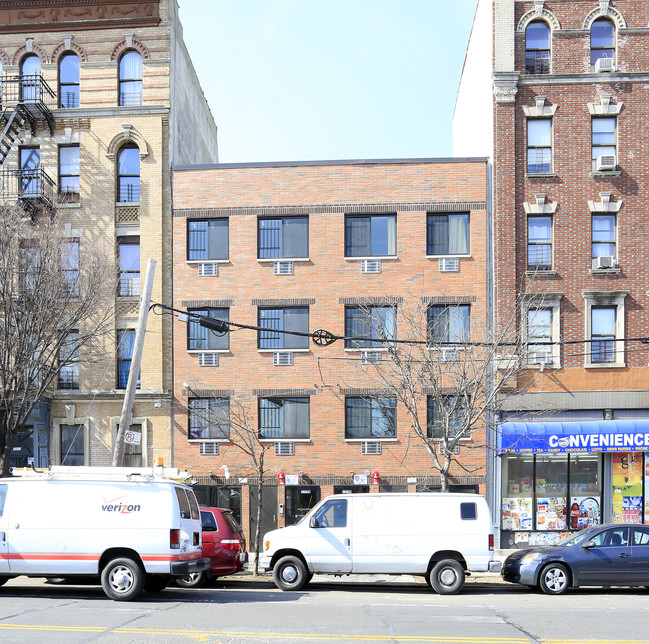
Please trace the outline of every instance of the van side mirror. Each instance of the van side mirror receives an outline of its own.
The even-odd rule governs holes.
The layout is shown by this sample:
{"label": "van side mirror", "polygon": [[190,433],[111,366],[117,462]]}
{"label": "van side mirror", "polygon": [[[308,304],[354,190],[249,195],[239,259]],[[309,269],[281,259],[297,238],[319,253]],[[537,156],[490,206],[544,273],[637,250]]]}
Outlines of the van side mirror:
{"label": "van side mirror", "polygon": [[315,516],[313,516],[310,518],[309,525],[311,528],[316,528],[320,527],[318,520]]}
{"label": "van side mirror", "polygon": [[585,549],[590,549],[596,547],[596,545],[597,545],[595,541],[591,539],[584,543],[582,547]]}

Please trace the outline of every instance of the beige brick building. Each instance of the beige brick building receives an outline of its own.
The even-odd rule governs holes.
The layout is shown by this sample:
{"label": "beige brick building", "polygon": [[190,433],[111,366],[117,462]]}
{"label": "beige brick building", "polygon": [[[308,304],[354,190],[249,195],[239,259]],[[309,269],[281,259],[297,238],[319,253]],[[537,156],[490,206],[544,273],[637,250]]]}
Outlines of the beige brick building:
{"label": "beige brick building", "polygon": [[[14,464],[24,466],[33,458],[35,464],[110,465],[113,438],[121,412],[138,310],[140,279],[149,258],[157,262],[152,299],[158,302],[171,301],[171,197],[170,170],[173,164],[217,162],[216,128],[183,42],[176,0],[97,0],[7,2],[0,3],[0,61],[2,65],[4,127],[25,102],[38,107],[32,128],[26,120],[2,165],[4,203],[32,197],[61,212],[72,237],[103,239],[114,248],[120,267],[113,336],[100,356],[80,353],[78,366],[68,370],[48,399],[43,400],[17,442]],[[158,455],[172,463],[171,400],[171,325],[167,319],[151,315],[146,334],[139,387],[133,409],[134,424],[142,431],[142,446],[129,448],[126,464],[152,465]],[[14,194],[8,176],[24,176],[25,171],[39,174],[38,195]]]}

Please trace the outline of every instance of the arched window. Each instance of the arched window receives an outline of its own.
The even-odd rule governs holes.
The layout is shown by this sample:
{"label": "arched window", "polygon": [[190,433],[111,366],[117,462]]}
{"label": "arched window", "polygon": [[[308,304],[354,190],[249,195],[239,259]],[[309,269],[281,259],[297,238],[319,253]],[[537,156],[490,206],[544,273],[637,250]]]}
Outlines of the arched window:
{"label": "arched window", "polygon": [[118,181],[117,184],[117,202],[140,202],[140,165],[139,148],[134,144],[130,143],[125,145],[119,150],[117,158]]}
{"label": "arched window", "polygon": [[79,107],[79,59],[77,55],[71,52],[67,52],[59,59],[59,103],[61,108],[75,108]]}
{"label": "arched window", "polygon": [[550,72],[550,30],[548,24],[540,20],[530,22],[526,29],[526,73],[531,74],[546,74]]}
{"label": "arched window", "polygon": [[611,20],[604,18],[599,18],[592,23],[590,36],[591,54],[591,65],[596,66],[596,71],[599,71],[598,67],[603,66],[602,62],[598,65],[597,61],[604,59],[612,60],[607,69],[612,69],[615,57],[615,27]]}
{"label": "arched window", "polygon": [[142,105],[142,56],[137,51],[129,50],[120,57],[119,64],[119,106]]}
{"label": "arched window", "polygon": [[32,102],[37,101],[40,97],[41,67],[41,62],[39,57],[35,54],[28,54],[22,60],[20,64],[20,69],[21,101]]}

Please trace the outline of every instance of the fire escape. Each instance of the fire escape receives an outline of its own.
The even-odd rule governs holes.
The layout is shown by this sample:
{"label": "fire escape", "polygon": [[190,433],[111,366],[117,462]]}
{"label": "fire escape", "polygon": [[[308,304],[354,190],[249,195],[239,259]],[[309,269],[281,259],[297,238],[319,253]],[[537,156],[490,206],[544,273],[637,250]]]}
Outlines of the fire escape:
{"label": "fire escape", "polygon": [[40,164],[40,159],[31,158],[23,163],[23,159],[19,157],[16,169],[9,169],[4,166],[6,160],[16,141],[22,142],[21,133],[27,127],[31,128],[32,137],[36,135],[37,123],[44,121],[48,124],[50,135],[54,134],[52,109],[56,108],[56,98],[55,94],[40,74],[15,76],[3,75],[0,93],[0,127],[2,131],[0,138],[0,201],[5,204],[19,203],[33,214],[36,210],[53,209],[55,201],[54,181],[45,173]]}

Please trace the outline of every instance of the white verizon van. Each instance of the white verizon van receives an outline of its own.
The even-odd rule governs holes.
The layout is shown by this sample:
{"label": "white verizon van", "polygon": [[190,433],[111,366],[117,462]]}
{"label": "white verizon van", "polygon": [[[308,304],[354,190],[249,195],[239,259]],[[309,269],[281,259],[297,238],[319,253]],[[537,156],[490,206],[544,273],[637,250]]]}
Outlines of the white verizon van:
{"label": "white verizon van", "polygon": [[114,600],[132,600],[143,590],[155,592],[164,589],[172,577],[180,577],[209,568],[210,559],[202,557],[200,513],[193,489],[181,483],[180,470],[172,468],[122,468],[54,467],[44,472],[23,471],[19,477],[0,478],[0,586],[15,576],[42,577],[88,576],[99,579],[106,595]]}
{"label": "white verizon van", "polygon": [[403,574],[422,575],[435,591],[442,594],[452,594],[461,591],[467,574],[499,569],[499,562],[494,562],[492,525],[488,506],[483,496],[470,494],[359,494],[330,496],[322,500],[296,525],[268,532],[264,538],[264,551],[260,563],[263,569],[272,570],[275,583],[281,590],[297,590],[310,581],[314,573],[343,574]]}

